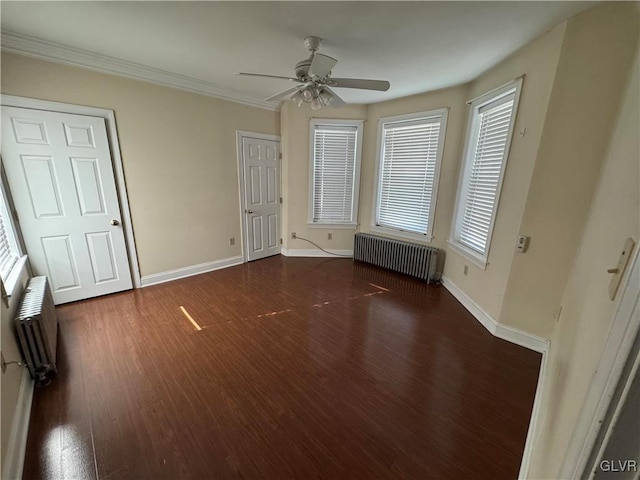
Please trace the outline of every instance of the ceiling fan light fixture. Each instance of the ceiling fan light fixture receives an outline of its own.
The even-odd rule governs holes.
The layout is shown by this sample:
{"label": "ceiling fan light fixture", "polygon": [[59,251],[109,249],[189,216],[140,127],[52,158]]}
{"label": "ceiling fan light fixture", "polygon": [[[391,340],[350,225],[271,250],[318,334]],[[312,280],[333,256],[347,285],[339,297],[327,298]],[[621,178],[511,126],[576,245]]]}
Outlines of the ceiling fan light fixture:
{"label": "ceiling fan light fixture", "polygon": [[311,103],[311,109],[313,110],[317,110],[321,109],[322,105],[322,103],[317,95],[316,97],[314,97]]}
{"label": "ceiling fan light fixture", "polygon": [[300,91],[302,99],[305,103],[310,103],[313,101],[314,97],[313,90],[312,92],[311,88],[308,87]]}
{"label": "ceiling fan light fixture", "polygon": [[334,100],[334,96],[329,92],[323,89],[319,94],[318,96],[322,104],[327,107],[331,105],[332,101]]}
{"label": "ceiling fan light fixture", "polygon": [[305,46],[312,54],[307,58],[295,64],[295,78],[255,73],[240,73],[236,74],[254,77],[274,78],[296,82],[298,85],[266,98],[266,102],[280,101],[288,98],[299,107],[304,103],[309,103],[313,111],[321,108],[330,106],[334,108],[343,106],[347,103],[329,87],[385,91],[389,90],[390,82],[383,80],[357,79],[351,78],[331,78],[333,67],[339,62],[335,59],[317,51],[322,43],[322,39],[310,35],[304,39]]}
{"label": "ceiling fan light fixture", "polygon": [[290,98],[292,102],[293,102],[298,106],[296,107],[300,107],[304,101],[303,95],[302,95],[301,91],[298,91]]}

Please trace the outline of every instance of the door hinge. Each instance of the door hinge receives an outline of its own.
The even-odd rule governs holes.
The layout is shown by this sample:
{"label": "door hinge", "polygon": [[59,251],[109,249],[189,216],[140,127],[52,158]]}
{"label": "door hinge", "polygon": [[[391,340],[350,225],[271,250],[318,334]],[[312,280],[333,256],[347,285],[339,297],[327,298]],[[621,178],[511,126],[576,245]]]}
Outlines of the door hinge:
{"label": "door hinge", "polygon": [[281,160],[283,157],[282,152],[279,152],[278,158]]}
{"label": "door hinge", "polygon": [[282,246],[283,242],[283,240],[281,237],[280,239],[280,243]]}
{"label": "door hinge", "polygon": [[283,203],[283,199],[281,196],[279,199],[279,203],[282,204]]}
{"label": "door hinge", "polygon": [[12,211],[12,213],[16,222],[19,223],[19,217],[17,212],[14,208]]}

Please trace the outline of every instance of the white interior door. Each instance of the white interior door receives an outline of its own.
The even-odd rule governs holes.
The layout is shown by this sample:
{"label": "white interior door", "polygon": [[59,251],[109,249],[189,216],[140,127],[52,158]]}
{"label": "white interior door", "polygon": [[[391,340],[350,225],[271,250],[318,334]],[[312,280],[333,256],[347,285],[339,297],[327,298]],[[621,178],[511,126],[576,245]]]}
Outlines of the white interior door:
{"label": "white interior door", "polygon": [[2,158],[31,264],[35,275],[47,275],[51,282],[55,304],[59,304],[130,289],[132,284],[113,169],[104,119],[95,117],[2,106]]}
{"label": "white interior door", "polygon": [[244,173],[245,221],[246,228],[245,245],[248,261],[255,260],[280,253],[280,164],[279,160],[280,148],[279,142],[275,141],[246,137],[242,137],[242,149]]}

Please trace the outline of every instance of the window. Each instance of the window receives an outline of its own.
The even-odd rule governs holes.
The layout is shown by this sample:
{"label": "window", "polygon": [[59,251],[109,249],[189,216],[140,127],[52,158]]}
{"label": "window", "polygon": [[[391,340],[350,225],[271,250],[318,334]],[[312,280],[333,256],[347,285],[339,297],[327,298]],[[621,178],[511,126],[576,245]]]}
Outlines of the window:
{"label": "window", "polygon": [[447,120],[447,109],[380,119],[378,135],[379,161],[375,215],[371,230],[417,239],[431,241],[440,167]]}
{"label": "window", "polygon": [[20,252],[16,240],[13,228],[9,215],[9,211],[3,191],[0,191],[0,276],[5,284],[20,256]]}
{"label": "window", "polygon": [[470,112],[463,165],[450,244],[458,251],[483,268],[486,266],[491,238],[513,129],[522,81],[519,80],[470,102]]}
{"label": "window", "polygon": [[312,119],[311,124],[310,146],[311,152],[310,185],[309,224],[314,225],[356,228],[357,222],[357,210],[363,121],[353,121]]}

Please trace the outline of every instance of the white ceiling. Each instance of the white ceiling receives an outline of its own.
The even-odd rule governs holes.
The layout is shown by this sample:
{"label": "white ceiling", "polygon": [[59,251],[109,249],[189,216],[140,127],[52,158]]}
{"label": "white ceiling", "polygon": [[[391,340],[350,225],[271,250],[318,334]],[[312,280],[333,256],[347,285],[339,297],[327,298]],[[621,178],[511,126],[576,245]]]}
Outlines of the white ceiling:
{"label": "white ceiling", "polygon": [[487,2],[103,2],[1,2],[1,22],[3,33],[14,32],[90,51],[204,81],[234,92],[239,98],[259,100],[291,86],[287,81],[236,77],[233,73],[241,71],[293,76],[293,64],[309,55],[302,41],[307,34],[325,38],[321,51],[339,60],[332,76],[390,80],[392,88],[387,92],[377,92],[337,89],[338,93],[349,103],[370,103],[455,85],[471,80],[519,48],[567,18],[594,4],[579,1]]}

